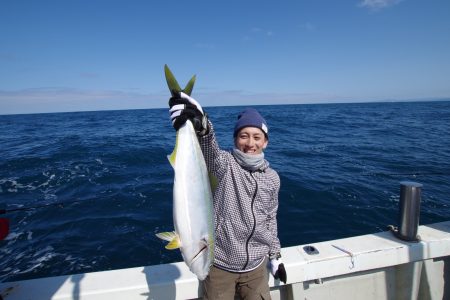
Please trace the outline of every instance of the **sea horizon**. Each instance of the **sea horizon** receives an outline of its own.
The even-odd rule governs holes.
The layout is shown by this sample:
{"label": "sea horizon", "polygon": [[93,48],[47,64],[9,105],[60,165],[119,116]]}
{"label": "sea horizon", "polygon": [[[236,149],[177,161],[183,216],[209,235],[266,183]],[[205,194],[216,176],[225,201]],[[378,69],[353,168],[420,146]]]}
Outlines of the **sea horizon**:
{"label": "sea horizon", "polygon": [[[322,105],[343,104],[386,103],[405,103],[412,102],[410,103],[419,102],[443,102],[450,101],[450,97],[440,97],[436,98],[428,98],[406,99],[395,99],[373,100],[347,101],[343,100],[343,101],[306,102],[296,103],[279,103],[257,104],[252,103],[240,105],[204,105],[203,108],[222,107],[250,107],[267,106],[300,105]],[[153,110],[164,109],[168,109],[168,105],[167,107],[159,107],[130,108],[116,109],[109,109],[87,110],[72,110],[62,111],[40,112],[9,113],[4,114],[0,112],[0,116],[17,115],[28,115],[43,114],[66,113],[72,113],[93,112],[114,111]]]}
{"label": "sea horizon", "polygon": [[[10,221],[10,233],[0,244],[0,282],[168,263],[182,260],[179,251],[168,251],[154,233],[173,230],[172,211],[173,171],[166,156],[172,152],[175,142],[175,133],[165,108],[152,109],[9,115],[0,116],[0,207],[7,211],[2,216]],[[424,101],[418,102],[391,102],[267,105],[257,106],[269,125],[269,144],[264,155],[281,179],[278,216],[278,232],[282,247],[286,247],[385,231],[388,225],[397,225],[400,182],[406,180],[423,183],[420,224],[426,224],[447,221],[450,214],[449,198],[450,192],[450,140],[444,137],[450,135],[450,101]],[[221,149],[230,150],[233,146],[233,126],[241,107],[207,107]]]}

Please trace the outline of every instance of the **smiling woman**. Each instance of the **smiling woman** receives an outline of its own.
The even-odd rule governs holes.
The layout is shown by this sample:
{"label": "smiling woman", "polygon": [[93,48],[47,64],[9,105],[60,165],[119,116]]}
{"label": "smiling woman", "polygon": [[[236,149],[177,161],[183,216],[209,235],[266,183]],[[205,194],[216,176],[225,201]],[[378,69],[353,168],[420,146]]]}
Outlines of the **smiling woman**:
{"label": "smiling woman", "polygon": [[251,127],[247,127],[240,130],[235,139],[235,144],[238,149],[243,152],[249,154],[261,154],[263,150],[267,147],[268,141],[263,133],[259,129]]}
{"label": "smiling woman", "polygon": [[255,109],[251,108],[247,108],[238,116],[238,120],[235,125],[234,131],[235,143],[236,148],[245,153],[252,154],[261,154],[263,150],[267,147],[268,141],[268,129],[267,124],[265,120]]}
{"label": "smiling woman", "polygon": [[281,259],[276,216],[278,209],[278,195],[281,182],[276,171],[269,167],[269,163],[265,160],[263,151],[268,143],[268,127],[264,118],[254,108],[248,108],[239,114],[234,130],[235,148],[230,152],[221,150],[216,141],[213,125],[207,118],[199,103],[191,97],[183,93],[174,94],[169,102],[172,122],[176,130],[189,119],[195,126],[208,170],[216,180],[216,184],[213,193],[215,236],[214,262],[208,275],[203,282],[205,299],[233,298],[236,292],[243,298],[261,296],[265,299],[270,299],[268,280],[267,264],[270,260],[270,271],[275,278],[286,282],[286,272]]}

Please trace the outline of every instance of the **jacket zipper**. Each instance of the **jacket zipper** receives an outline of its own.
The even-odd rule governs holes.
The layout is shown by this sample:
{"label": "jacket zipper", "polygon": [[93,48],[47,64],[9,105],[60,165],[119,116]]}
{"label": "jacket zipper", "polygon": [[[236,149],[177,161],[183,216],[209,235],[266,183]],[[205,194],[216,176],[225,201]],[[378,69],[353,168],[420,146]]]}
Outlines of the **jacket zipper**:
{"label": "jacket zipper", "polygon": [[251,232],[246,242],[246,253],[247,257],[246,262],[242,270],[245,270],[249,262],[249,243],[255,231],[256,227],[256,218],[254,210],[254,204],[256,197],[258,189],[258,184],[256,179],[254,178],[252,173],[250,171],[250,174],[255,181],[256,188],[252,199],[251,206],[251,210],[253,218],[253,227]]}

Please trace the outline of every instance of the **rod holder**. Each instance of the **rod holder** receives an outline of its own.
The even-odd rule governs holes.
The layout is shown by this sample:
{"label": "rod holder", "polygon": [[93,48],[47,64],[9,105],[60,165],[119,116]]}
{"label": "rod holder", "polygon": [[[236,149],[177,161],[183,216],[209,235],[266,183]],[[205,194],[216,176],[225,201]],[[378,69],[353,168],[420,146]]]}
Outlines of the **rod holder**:
{"label": "rod holder", "polygon": [[419,220],[420,214],[421,190],[423,185],[419,183],[408,181],[401,181],[400,184],[400,196],[399,209],[398,228],[391,226],[390,227],[391,230],[397,238],[407,241],[412,242],[418,242],[419,240],[417,233],[418,233]]}

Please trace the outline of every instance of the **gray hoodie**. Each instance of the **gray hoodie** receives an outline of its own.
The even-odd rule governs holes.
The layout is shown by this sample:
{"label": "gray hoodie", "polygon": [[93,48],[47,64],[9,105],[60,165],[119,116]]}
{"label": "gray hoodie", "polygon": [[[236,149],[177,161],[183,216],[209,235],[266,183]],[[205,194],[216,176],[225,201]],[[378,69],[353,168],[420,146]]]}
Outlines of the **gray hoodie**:
{"label": "gray hoodie", "polygon": [[280,180],[277,172],[270,168],[267,160],[263,169],[252,172],[246,170],[239,165],[231,153],[220,149],[215,137],[213,126],[209,122],[209,133],[199,139],[208,170],[217,180],[217,185],[213,191],[214,199],[214,220],[216,237],[214,266],[233,272],[246,272],[255,269],[263,262],[266,257],[280,252],[280,244],[277,233],[277,224],[276,217],[278,206],[278,194],[280,186]]}

